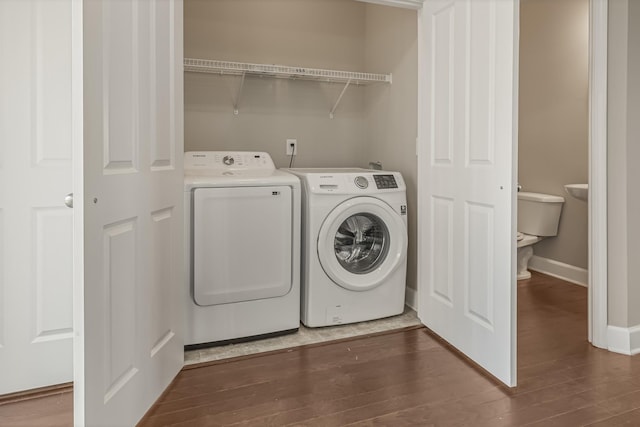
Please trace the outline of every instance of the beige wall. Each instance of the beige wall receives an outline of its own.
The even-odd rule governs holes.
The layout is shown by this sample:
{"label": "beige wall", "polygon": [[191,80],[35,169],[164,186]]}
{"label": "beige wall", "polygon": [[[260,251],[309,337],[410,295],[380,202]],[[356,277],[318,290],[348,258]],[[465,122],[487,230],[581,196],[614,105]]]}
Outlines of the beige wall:
{"label": "beige wall", "polygon": [[[292,137],[298,139],[298,153],[295,166],[308,167],[366,165],[364,138],[363,88],[349,87],[332,120],[328,114],[344,86],[335,84],[250,77],[245,80],[237,115],[233,115],[233,103],[240,81],[239,77],[185,73],[185,150],[260,150],[269,152],[278,167],[288,166],[289,159],[285,154],[285,140]],[[357,71],[363,71],[364,59],[365,3],[339,0],[187,0],[184,4],[185,57],[259,63],[289,65]]]}
{"label": "beige wall", "polygon": [[365,68],[374,72],[391,72],[393,76],[393,84],[367,87],[365,98],[367,127],[365,135],[369,159],[382,161],[384,169],[401,171],[407,185],[409,240],[407,286],[413,289],[417,288],[417,268],[416,264],[417,230],[417,167],[416,148],[417,124],[417,11],[380,6],[368,5],[366,9]]}
{"label": "beige wall", "polygon": [[636,273],[637,263],[640,258],[640,194],[637,185],[640,181],[640,169],[637,164],[640,159],[640,50],[640,3],[634,0],[617,0],[609,2],[608,79],[608,245],[608,323],[613,326],[632,327],[640,324],[640,282]]}
{"label": "beige wall", "polygon": [[589,0],[522,0],[520,7],[520,66],[519,99],[519,165],[518,180],[525,191],[553,194],[566,197],[557,237],[549,238],[537,244],[534,249],[536,255],[586,269],[588,265],[588,216],[586,203],[572,198],[565,193],[563,185],[570,183],[588,183],[588,18]]}

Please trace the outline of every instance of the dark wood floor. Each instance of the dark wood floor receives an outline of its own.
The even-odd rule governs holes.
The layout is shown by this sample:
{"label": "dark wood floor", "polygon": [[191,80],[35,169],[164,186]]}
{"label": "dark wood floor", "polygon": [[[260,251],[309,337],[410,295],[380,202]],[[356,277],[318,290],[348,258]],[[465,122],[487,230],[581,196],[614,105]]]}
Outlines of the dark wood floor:
{"label": "dark wood floor", "polygon": [[[302,425],[327,426],[351,425],[414,426],[507,426],[526,425],[567,426],[590,425],[597,426],[640,425],[640,358],[618,355],[594,348],[587,342],[587,289],[535,273],[532,279],[518,283],[518,388],[510,389],[500,385],[445,346],[423,328],[303,348],[183,370],[170,389],[149,413],[141,426]],[[66,394],[0,406],[0,426],[38,426],[71,425],[71,395]]]}

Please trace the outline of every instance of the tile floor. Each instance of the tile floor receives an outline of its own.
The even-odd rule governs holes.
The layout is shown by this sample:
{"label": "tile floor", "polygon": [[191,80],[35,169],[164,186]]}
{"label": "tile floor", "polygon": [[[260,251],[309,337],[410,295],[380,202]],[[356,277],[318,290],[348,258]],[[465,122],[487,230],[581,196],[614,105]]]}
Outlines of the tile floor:
{"label": "tile floor", "polygon": [[306,328],[301,324],[298,332],[284,336],[264,339],[249,342],[195,350],[185,351],[185,365],[189,365],[199,363],[258,353],[339,339],[364,335],[412,326],[419,325],[420,322],[415,311],[405,306],[405,312],[400,315],[382,319],[352,324],[318,328]]}

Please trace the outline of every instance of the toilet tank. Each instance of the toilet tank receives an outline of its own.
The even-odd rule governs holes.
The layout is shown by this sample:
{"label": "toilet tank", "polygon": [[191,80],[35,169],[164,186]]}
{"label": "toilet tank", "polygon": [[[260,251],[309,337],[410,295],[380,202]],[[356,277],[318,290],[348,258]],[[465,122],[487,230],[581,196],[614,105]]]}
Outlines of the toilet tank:
{"label": "toilet tank", "polygon": [[518,192],[518,217],[517,228],[520,232],[531,235],[540,236],[556,236],[558,231],[558,226],[564,198],[559,196],[538,193]]}

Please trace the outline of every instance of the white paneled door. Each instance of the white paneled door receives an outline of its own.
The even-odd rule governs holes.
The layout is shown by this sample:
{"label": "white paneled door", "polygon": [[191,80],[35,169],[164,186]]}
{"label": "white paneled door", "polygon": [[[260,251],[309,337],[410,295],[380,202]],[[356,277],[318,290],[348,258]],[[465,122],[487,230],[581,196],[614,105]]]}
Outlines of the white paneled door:
{"label": "white paneled door", "polygon": [[72,381],[72,232],[73,212],[64,205],[64,195],[72,190],[71,163],[71,0],[50,1],[46,0],[0,0],[0,336],[0,394],[8,393]]}
{"label": "white paneled door", "polygon": [[77,204],[81,203],[83,224],[77,221],[75,231],[84,238],[76,245],[77,274],[79,278],[74,311],[79,332],[75,344],[75,424],[96,426],[134,426],[183,367],[182,308],[183,300],[183,161],[182,2],[178,0],[136,1],[85,0],[76,7],[82,8],[83,125],[84,144],[74,147],[80,158],[73,168],[83,179],[74,180]]}
{"label": "white paneled door", "polygon": [[514,0],[426,0],[420,16],[420,36],[419,179],[419,317],[424,324],[507,385],[516,385],[515,250],[515,184],[517,124],[517,78],[518,2]]}

